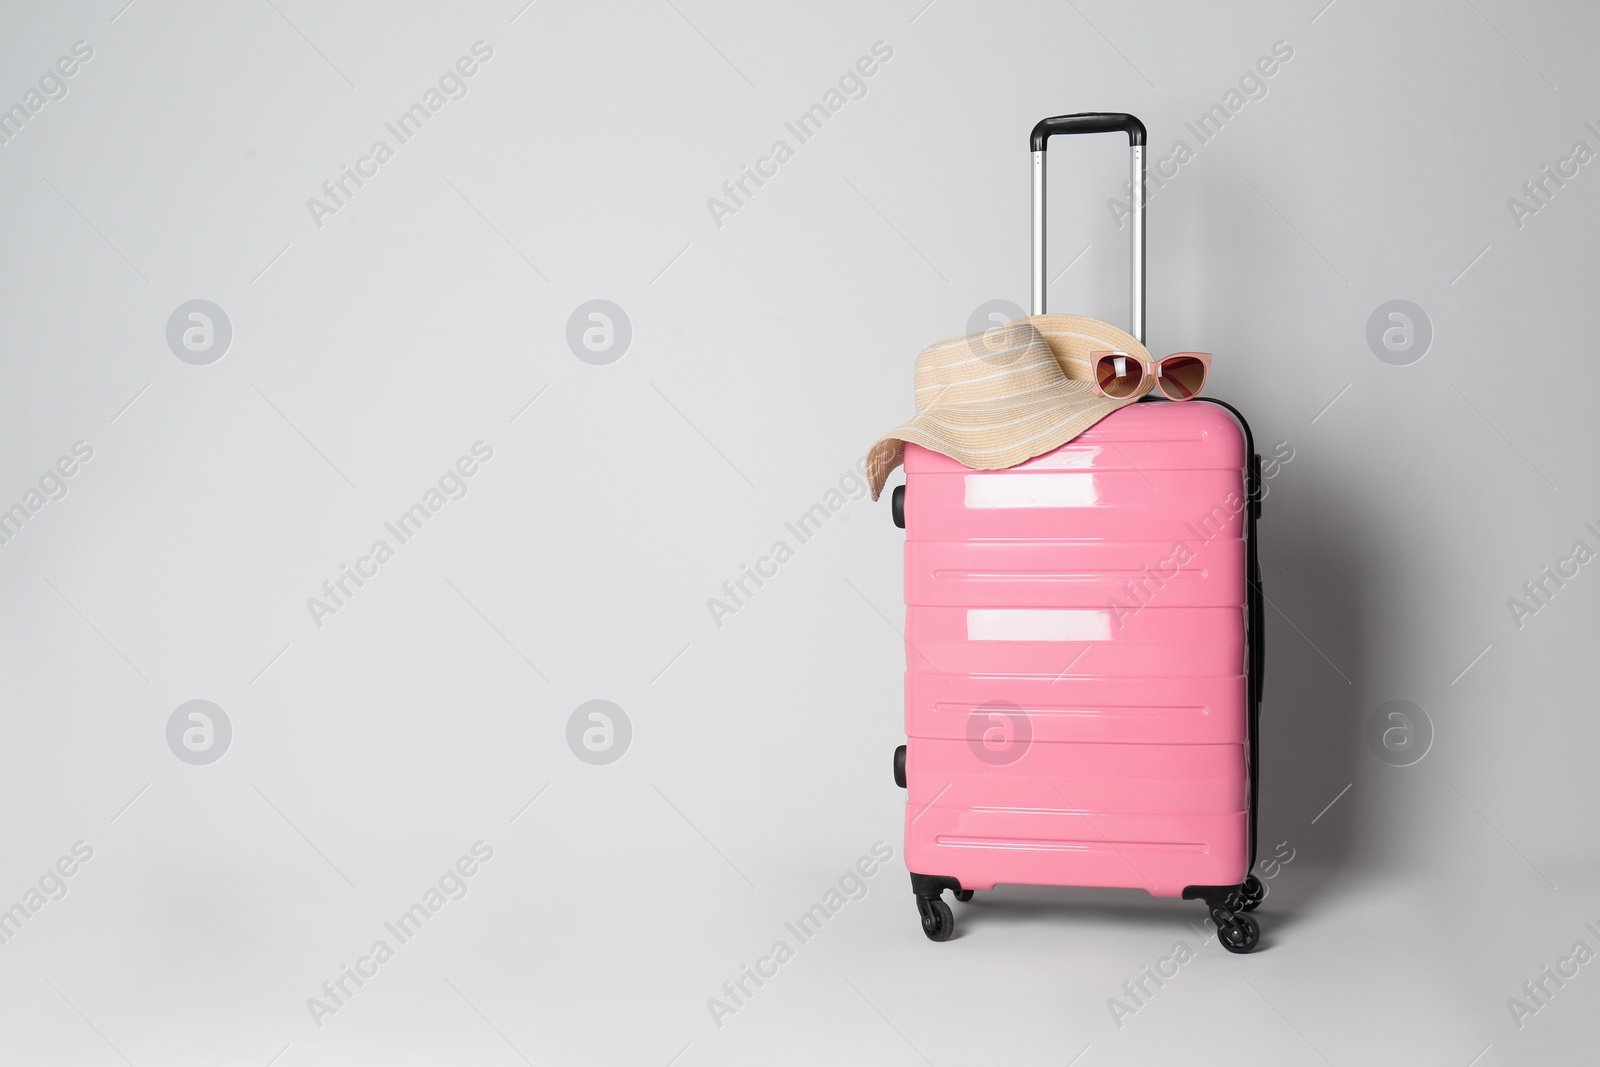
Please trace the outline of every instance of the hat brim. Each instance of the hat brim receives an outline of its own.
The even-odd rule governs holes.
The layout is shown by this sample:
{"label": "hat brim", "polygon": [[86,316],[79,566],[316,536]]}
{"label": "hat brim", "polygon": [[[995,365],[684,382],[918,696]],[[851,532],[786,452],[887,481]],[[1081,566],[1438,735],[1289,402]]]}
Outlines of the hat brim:
{"label": "hat brim", "polygon": [[952,458],[973,469],[994,470],[1014,466],[1062,446],[1116,410],[1135,402],[1138,397],[1114,398],[1095,392],[1091,383],[1064,379],[1024,403],[1002,406],[983,404],[934,404],[879,440],[868,452],[866,466],[873,499],[877,500],[890,473],[903,462],[904,446],[910,442]]}

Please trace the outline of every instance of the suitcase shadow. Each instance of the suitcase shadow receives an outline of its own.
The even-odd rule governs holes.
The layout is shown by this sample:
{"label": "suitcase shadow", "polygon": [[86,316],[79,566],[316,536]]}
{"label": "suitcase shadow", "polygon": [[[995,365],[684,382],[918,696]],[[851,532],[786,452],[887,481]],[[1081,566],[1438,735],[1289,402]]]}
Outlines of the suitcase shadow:
{"label": "suitcase shadow", "polygon": [[1369,692],[1369,654],[1361,636],[1363,576],[1372,574],[1366,542],[1372,533],[1352,520],[1361,512],[1353,503],[1319,495],[1307,508],[1305,495],[1330,488],[1325,480],[1314,488],[1308,470],[1291,471],[1300,485],[1285,477],[1264,502],[1261,543],[1267,648],[1260,727],[1261,769],[1256,873],[1270,891],[1261,911],[1277,915],[1263,930],[1285,929],[1341,875],[1363,843],[1358,838],[1365,799],[1357,780],[1363,761],[1375,758],[1364,748],[1364,712],[1396,694]]}

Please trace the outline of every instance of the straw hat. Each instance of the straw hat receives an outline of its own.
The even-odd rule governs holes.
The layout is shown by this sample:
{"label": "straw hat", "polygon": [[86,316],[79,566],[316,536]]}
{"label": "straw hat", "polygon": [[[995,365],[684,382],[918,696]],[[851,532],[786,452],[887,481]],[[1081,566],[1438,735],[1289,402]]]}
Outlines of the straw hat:
{"label": "straw hat", "polygon": [[914,397],[917,414],[873,445],[865,462],[873,499],[878,499],[889,473],[902,463],[905,443],[915,443],[977,469],[992,470],[1014,466],[1061,446],[1112,412],[1138,400],[1138,395],[1117,399],[1093,392],[1089,353],[1113,349],[1149,359],[1146,348],[1128,333],[1099,320],[1073,315],[1043,315],[1023,319],[981,333],[935,343],[919,354],[916,364]]}

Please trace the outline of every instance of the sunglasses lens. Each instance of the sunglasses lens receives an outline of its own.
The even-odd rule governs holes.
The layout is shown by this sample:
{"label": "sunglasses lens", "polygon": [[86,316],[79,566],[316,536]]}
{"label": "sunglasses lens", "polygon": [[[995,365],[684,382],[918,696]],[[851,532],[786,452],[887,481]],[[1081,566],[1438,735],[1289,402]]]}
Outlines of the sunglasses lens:
{"label": "sunglasses lens", "polygon": [[1204,383],[1206,375],[1205,365],[1198,359],[1188,356],[1179,356],[1162,361],[1160,381],[1163,391],[1169,398],[1177,400],[1187,400],[1199,393]]}
{"label": "sunglasses lens", "polygon": [[1138,388],[1143,378],[1143,370],[1138,361],[1124,355],[1109,355],[1101,358],[1095,368],[1096,379],[1102,392],[1113,398],[1122,398],[1132,395]]}

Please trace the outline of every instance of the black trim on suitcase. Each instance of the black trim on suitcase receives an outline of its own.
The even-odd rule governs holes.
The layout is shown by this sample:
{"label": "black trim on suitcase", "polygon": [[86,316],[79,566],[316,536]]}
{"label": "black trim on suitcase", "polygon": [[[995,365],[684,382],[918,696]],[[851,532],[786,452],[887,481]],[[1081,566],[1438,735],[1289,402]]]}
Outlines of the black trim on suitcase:
{"label": "black trim on suitcase", "polygon": [[1262,509],[1263,481],[1260,455],[1254,447],[1252,430],[1243,415],[1232,405],[1216,398],[1200,397],[1195,399],[1215,404],[1229,411],[1239,423],[1244,433],[1248,463],[1245,488],[1249,502],[1246,518],[1247,584],[1247,635],[1249,647],[1249,678],[1247,727],[1250,779],[1249,856],[1248,877],[1256,865],[1260,767],[1259,724],[1265,659],[1264,600],[1258,550],[1257,523]]}

